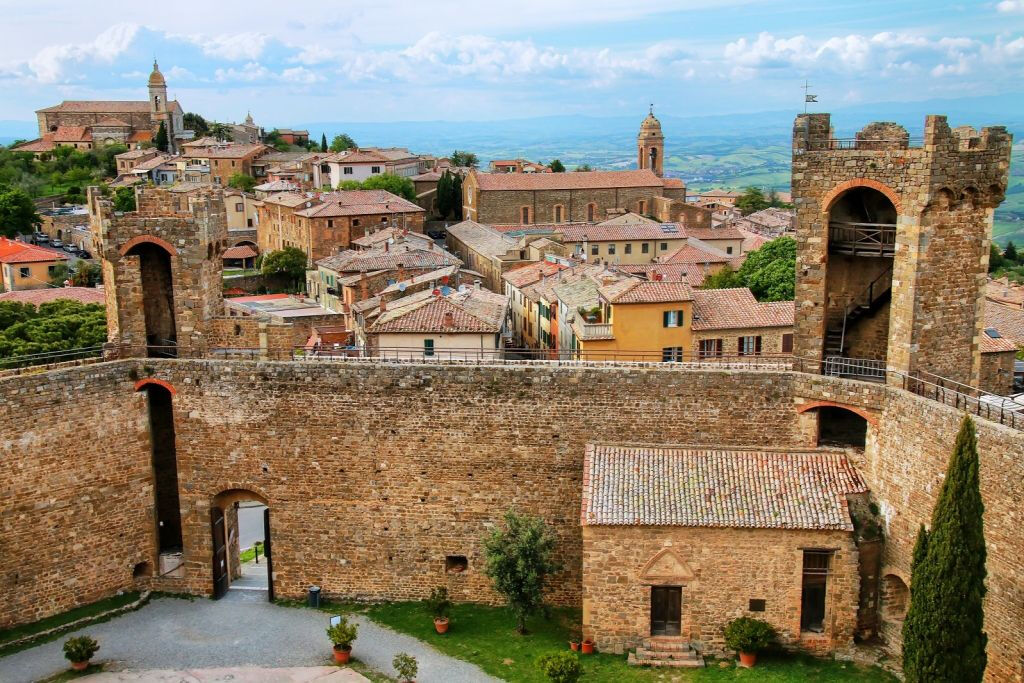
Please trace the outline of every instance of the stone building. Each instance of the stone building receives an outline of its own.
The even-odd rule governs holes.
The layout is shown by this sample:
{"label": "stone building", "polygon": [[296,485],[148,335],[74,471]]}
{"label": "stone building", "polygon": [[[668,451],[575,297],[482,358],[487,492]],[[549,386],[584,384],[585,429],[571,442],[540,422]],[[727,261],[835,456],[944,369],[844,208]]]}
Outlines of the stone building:
{"label": "stone building", "polygon": [[183,120],[184,112],[178,101],[168,99],[166,81],[155,60],[147,84],[149,95],[146,101],[94,101],[66,100],[60,104],[36,111],[40,139],[25,144],[36,152],[40,146],[70,145],[87,148],[115,143],[136,146],[154,139],[162,122],[166,127],[168,138],[168,151],[175,152],[181,142],[188,139],[192,132],[186,132]]}
{"label": "stone building", "polygon": [[979,133],[968,127],[951,129],[943,116],[928,116],[921,144],[912,145],[907,130],[895,123],[871,123],[847,141],[833,137],[829,114],[798,115],[793,130],[793,196],[797,211],[797,300],[802,303],[796,329],[795,353],[817,362],[831,357],[874,360],[877,368],[888,367],[903,373],[925,372],[976,386],[979,380],[982,307],[989,252],[993,208],[1002,201],[1007,185],[1012,138],[1003,127],[985,128]]}

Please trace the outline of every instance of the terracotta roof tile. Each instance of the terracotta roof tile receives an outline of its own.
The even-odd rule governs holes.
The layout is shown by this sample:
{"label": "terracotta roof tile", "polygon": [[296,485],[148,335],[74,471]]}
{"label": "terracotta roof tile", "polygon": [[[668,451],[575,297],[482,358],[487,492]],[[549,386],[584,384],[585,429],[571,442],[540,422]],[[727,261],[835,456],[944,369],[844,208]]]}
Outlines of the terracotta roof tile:
{"label": "terracotta roof tile", "polygon": [[297,211],[295,215],[314,218],[376,214],[425,212],[421,207],[385,190],[350,190],[346,191],[338,191],[320,195],[321,203],[308,209]]}
{"label": "terracotta roof tile", "polygon": [[588,445],[585,456],[581,522],[585,525],[646,525],[663,526],[853,530],[846,495],[867,492],[866,484],[844,454],[825,452],[777,452],[627,447]]}
{"label": "terracotta roof tile", "polygon": [[596,171],[553,173],[491,173],[473,172],[481,190],[545,190],[568,189],[589,189],[627,187],[643,187],[662,188],[663,180],[647,169],[624,171]]}
{"label": "terracotta roof tile", "polygon": [[605,286],[600,288],[600,295],[613,304],[652,303],[666,303],[694,300],[694,291],[686,282],[645,281],[637,279],[628,279]]}
{"label": "terracotta roof tile", "polygon": [[55,142],[84,142],[91,141],[92,137],[87,127],[83,126],[59,126],[56,131],[52,133],[52,140]]}
{"label": "terracotta roof tile", "polygon": [[544,260],[531,263],[509,270],[502,274],[502,279],[515,287],[520,288],[536,283],[544,278],[567,268],[568,266],[561,264]]}
{"label": "terracotta roof tile", "polygon": [[724,252],[695,238],[689,238],[686,244],[658,260],[663,263],[679,263],[700,264],[727,263],[732,261],[735,257]]}
{"label": "terracotta roof tile", "polygon": [[105,300],[104,290],[86,287],[64,287],[62,288],[54,288],[12,291],[0,293],[0,301],[8,301],[38,305],[52,301],[65,299],[77,301],[84,304],[104,304]]}
{"label": "terracotta roof tile", "polygon": [[986,327],[995,327],[1003,337],[1015,343],[1019,346],[1024,347],[1024,309],[1019,307],[1004,305],[986,299],[984,306],[984,323]]}
{"label": "terracotta roof tile", "polygon": [[457,292],[446,297],[430,294],[425,297],[413,295],[411,305],[403,305],[403,299],[398,299],[388,304],[388,309],[380,314],[368,331],[372,333],[400,333],[404,332],[445,333],[498,333],[502,327],[509,298],[484,290],[471,289],[465,292]]}
{"label": "terracotta roof tile", "polygon": [[67,260],[67,256],[58,251],[0,237],[0,263],[12,264],[19,263],[29,263]]}
{"label": "terracotta roof tile", "polygon": [[447,228],[447,233],[455,239],[465,244],[470,248],[482,254],[490,256],[503,256],[508,250],[516,248],[517,244],[516,240],[495,230],[489,226],[469,220],[465,220]]}
{"label": "terracotta roof tile", "polygon": [[693,330],[704,330],[781,327],[794,325],[794,302],[757,302],[750,290],[746,288],[727,289],[694,290],[693,320],[691,326]]}
{"label": "terracotta roof tile", "polygon": [[258,253],[255,248],[249,245],[242,245],[228,248],[222,253],[221,258],[224,259],[241,259],[255,257],[259,254]]}
{"label": "terracotta roof tile", "polygon": [[646,275],[648,279],[653,280],[659,275],[663,281],[674,281],[685,282],[694,288],[700,287],[703,283],[708,271],[699,264],[673,263],[650,263],[646,264],[621,264],[616,266],[617,270],[631,274]]}

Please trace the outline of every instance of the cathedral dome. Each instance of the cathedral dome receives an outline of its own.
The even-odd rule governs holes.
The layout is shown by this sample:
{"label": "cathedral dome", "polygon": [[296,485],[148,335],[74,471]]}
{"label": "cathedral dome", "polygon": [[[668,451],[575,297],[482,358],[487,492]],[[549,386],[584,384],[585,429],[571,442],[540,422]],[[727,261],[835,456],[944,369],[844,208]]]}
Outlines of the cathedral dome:
{"label": "cathedral dome", "polygon": [[148,79],[148,84],[150,87],[159,86],[167,86],[163,75],[159,70],[156,59],[155,61],[154,59],[153,70]]}
{"label": "cathedral dome", "polygon": [[640,137],[653,137],[662,135],[662,131],[660,122],[653,114],[653,106],[648,115],[643,121],[640,128]]}

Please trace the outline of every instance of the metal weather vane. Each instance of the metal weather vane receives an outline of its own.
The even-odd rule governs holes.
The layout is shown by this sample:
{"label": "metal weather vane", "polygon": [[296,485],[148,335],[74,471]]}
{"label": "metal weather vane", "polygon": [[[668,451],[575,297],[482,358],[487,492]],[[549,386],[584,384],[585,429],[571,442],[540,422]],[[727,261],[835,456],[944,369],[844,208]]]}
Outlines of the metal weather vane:
{"label": "metal weather vane", "polygon": [[805,84],[801,87],[805,90],[804,107],[804,113],[807,114],[807,103],[816,103],[818,102],[816,94],[809,93],[810,85],[805,79]]}

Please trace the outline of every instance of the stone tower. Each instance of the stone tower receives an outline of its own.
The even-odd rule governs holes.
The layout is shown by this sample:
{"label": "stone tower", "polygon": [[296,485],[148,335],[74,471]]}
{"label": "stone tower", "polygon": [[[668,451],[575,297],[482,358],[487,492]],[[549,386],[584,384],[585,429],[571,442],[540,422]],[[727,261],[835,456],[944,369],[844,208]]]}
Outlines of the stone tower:
{"label": "stone tower", "polygon": [[650,169],[659,177],[663,177],[664,137],[660,123],[653,113],[653,104],[649,112],[641,125],[637,140],[638,158],[638,169]]}
{"label": "stone tower", "polygon": [[202,354],[206,346],[205,329],[213,318],[223,315],[222,284],[220,256],[227,244],[227,224],[222,192],[218,189],[205,190],[195,196],[185,196],[158,188],[140,188],[136,190],[137,211],[129,213],[114,212],[111,203],[92,186],[88,194],[91,226],[102,262],[107,311],[109,355],[130,356],[186,356]]}
{"label": "stone tower", "polygon": [[[894,123],[871,123],[850,139],[835,139],[828,114],[803,114],[796,117],[793,134],[792,189],[797,212],[796,314],[794,353],[810,361],[825,361],[826,372],[878,373],[885,367],[905,373],[929,373],[976,386],[980,367],[979,343],[993,212],[1006,191],[1012,139],[1004,127],[950,129],[944,116],[927,116],[923,139],[912,144],[906,129]],[[857,364],[827,359],[843,358],[874,361]],[[901,382],[901,377],[889,374],[890,381]]]}
{"label": "stone tower", "polygon": [[168,151],[175,152],[175,145],[173,125],[173,119],[169,114],[167,91],[167,85],[163,75],[160,71],[156,60],[154,60],[153,69],[148,80],[148,87],[151,117],[152,132],[155,139],[161,123],[164,123],[168,137]]}

